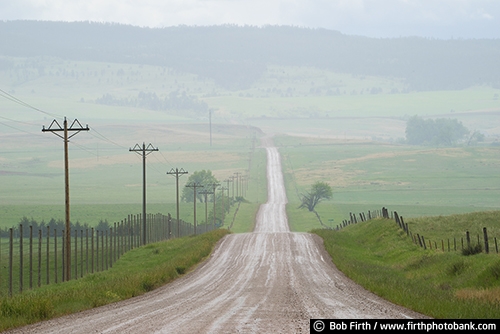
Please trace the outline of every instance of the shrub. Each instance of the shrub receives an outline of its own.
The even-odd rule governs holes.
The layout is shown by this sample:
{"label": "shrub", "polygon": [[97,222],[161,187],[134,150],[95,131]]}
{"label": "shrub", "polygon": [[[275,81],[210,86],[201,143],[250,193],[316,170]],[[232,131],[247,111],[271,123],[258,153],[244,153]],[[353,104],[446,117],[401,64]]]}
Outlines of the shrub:
{"label": "shrub", "polygon": [[452,264],[448,269],[448,273],[453,276],[457,276],[461,274],[466,268],[466,265],[464,261],[462,260]]}
{"label": "shrub", "polygon": [[482,252],[482,245],[480,244],[479,244],[472,246],[470,245],[463,249],[462,250],[462,255],[466,256],[478,254]]}

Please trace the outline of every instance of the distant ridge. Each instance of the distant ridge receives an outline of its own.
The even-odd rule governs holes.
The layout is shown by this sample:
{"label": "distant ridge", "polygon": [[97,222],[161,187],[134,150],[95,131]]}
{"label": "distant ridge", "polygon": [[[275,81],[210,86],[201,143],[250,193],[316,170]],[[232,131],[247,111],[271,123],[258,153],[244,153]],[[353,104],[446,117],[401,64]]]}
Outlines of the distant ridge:
{"label": "distant ridge", "polygon": [[500,40],[484,39],[437,40],[414,37],[380,39],[345,35],[337,31],[286,26],[245,27],[230,25],[197,27],[183,26],[160,28],[145,28],[119,24],[82,22],[14,21],[0,21],[0,69],[8,65],[2,57],[25,57],[48,56],[74,60],[148,64],[169,67],[213,79],[218,84],[226,88],[237,89],[247,88],[264,73],[268,65],[307,66],[357,75],[391,76],[404,79],[412,91],[462,89],[477,85],[489,85],[500,89]]}

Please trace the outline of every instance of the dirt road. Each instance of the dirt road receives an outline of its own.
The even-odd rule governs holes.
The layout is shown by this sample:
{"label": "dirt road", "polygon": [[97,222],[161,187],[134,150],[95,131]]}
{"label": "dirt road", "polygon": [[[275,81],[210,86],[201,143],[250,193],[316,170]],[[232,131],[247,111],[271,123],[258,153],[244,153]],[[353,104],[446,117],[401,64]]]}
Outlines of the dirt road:
{"label": "dirt road", "polygon": [[289,232],[285,211],[286,197],[281,170],[280,156],[276,148],[270,146],[267,150],[268,160],[268,202],[262,205],[258,214],[255,231],[251,233],[229,235],[225,237],[209,259],[196,270],[171,284],[142,296],[111,305],[37,324],[17,330],[16,332],[57,333],[304,333],[309,333],[309,318],[421,318],[421,315],[389,303],[368,292],[348,279],[334,267],[323,247],[320,238],[310,234]]}

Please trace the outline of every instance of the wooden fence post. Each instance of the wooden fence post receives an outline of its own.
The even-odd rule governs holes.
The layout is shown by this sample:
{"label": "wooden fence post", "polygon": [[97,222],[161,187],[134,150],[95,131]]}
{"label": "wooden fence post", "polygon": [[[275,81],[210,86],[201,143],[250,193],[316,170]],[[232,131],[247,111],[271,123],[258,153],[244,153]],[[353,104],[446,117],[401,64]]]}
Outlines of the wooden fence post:
{"label": "wooden fence post", "polygon": [[95,254],[94,249],[94,229],[92,226],[91,231],[91,273],[94,273],[94,258]]}
{"label": "wooden fence post", "polygon": [[86,248],[85,246],[86,252],[85,258],[86,268],[85,273],[88,274],[89,272],[89,236],[88,232],[89,232],[88,228],[86,228],[85,233],[85,238]]}
{"label": "wooden fence post", "polygon": [[[105,260],[105,270],[108,270],[108,261],[109,255],[108,238],[108,231],[106,228],[105,233],[105,245],[106,249]],[[103,249],[104,251],[104,246]],[[103,253],[104,255],[104,252]]]}
{"label": "wooden fence post", "polygon": [[488,254],[489,252],[489,247],[488,240],[487,229],[485,226],[483,229],[484,240],[485,248],[485,253]]}
{"label": "wooden fence post", "polygon": [[99,272],[99,230],[96,230],[96,272]]}
{"label": "wooden fence post", "polygon": [[111,246],[112,248],[111,267],[116,262],[117,250],[117,224],[116,221],[111,229],[112,231],[112,236],[111,240],[112,242]]}
{"label": "wooden fence post", "polygon": [[65,257],[66,241],[66,237],[67,235],[64,229],[62,231],[62,247],[61,245],[62,251],[62,257],[61,261],[62,263],[62,282],[65,282],[67,278],[65,275],[66,271],[65,268],[66,255]]}
{"label": "wooden fence post", "polygon": [[83,250],[83,229],[81,229],[80,232],[80,277],[82,278],[84,274],[83,265],[84,261],[83,260],[84,251]]}
{"label": "wooden fence post", "polygon": [[58,275],[57,264],[58,266],[57,259],[57,229],[54,229],[54,265],[55,279],[55,283],[59,282],[58,281]]}
{"label": "wooden fence post", "polygon": [[21,293],[23,290],[23,268],[24,264],[23,257],[24,259],[23,248],[23,225],[21,224],[19,229],[20,237],[19,247],[20,259],[20,266],[19,270],[20,274],[19,281],[20,281],[20,285],[19,289]]}
{"label": "wooden fence post", "polygon": [[13,228],[9,228],[9,239],[10,237],[9,244],[9,296],[13,296]]}
{"label": "wooden fence post", "polygon": [[101,271],[104,271],[104,255],[105,251],[104,244],[104,231],[101,231]]}
{"label": "wooden fence post", "polygon": [[74,250],[75,256],[74,260],[75,274],[75,280],[78,279],[78,232],[76,228],[74,231],[75,234],[74,239]]}
{"label": "wooden fence post", "polygon": [[50,251],[50,226],[47,226],[47,236],[46,241],[47,239],[46,252],[46,284],[48,285],[50,282],[50,268],[49,263],[50,263],[49,259],[50,259],[49,255]]}
{"label": "wooden fence post", "polygon": [[41,275],[42,257],[42,230],[39,230],[38,233],[38,273],[38,277],[37,286],[40,287],[41,285]]}
{"label": "wooden fence post", "polygon": [[33,226],[30,225],[29,228],[29,289],[31,290],[33,287]]}

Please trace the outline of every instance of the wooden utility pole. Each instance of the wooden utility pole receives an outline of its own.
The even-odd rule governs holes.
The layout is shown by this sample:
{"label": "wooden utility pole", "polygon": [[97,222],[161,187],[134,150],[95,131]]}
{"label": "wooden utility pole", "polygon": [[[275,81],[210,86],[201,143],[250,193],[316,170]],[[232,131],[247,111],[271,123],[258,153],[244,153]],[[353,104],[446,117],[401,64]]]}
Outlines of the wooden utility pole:
{"label": "wooden utility pole", "polygon": [[181,169],[175,168],[175,171],[173,168],[168,172],[166,173],[169,175],[174,175],[176,178],[176,210],[177,228],[178,238],[180,235],[180,227],[179,208],[179,179],[182,175],[187,174],[189,173],[182,168]]}
{"label": "wooden utility pole", "polygon": [[230,197],[229,192],[229,188],[230,190],[229,186],[229,182],[233,182],[230,180],[230,178],[227,179],[223,181],[226,182],[227,186],[227,188],[226,186],[228,201]]}
{"label": "wooden utility pole", "polygon": [[211,122],[212,116],[212,111],[213,110],[209,109],[209,123],[210,139],[210,146],[212,146],[212,120]]}
{"label": "wooden utility pole", "polygon": [[236,175],[236,197],[238,197],[239,193],[238,189],[238,185],[240,181],[239,179],[239,175],[241,175],[241,173],[237,172],[233,173]]}
{"label": "wooden utility pole", "polygon": [[216,217],[216,188],[221,184],[214,183],[210,185],[212,186],[213,201],[213,206],[214,204],[213,213],[214,217],[213,218],[213,228],[215,231]]}
{"label": "wooden utility pole", "polygon": [[158,151],[158,148],[154,148],[151,143],[147,147],[143,141],[142,147],[138,144],[128,150],[131,152],[135,152],[142,156],[143,164],[143,206],[142,221],[143,229],[142,244],[145,245],[147,241],[146,212],[146,156],[154,151]]}
{"label": "wooden utility pole", "polygon": [[199,194],[203,194],[205,199],[205,224],[208,225],[208,202],[207,195],[212,194],[213,192],[206,190],[202,190],[204,191],[200,191]]}
{"label": "wooden utility pole", "polygon": [[196,218],[196,200],[197,200],[196,196],[197,194],[196,189],[199,188],[203,188],[204,186],[198,183],[194,182],[194,183],[186,185],[186,187],[193,188],[194,198],[193,196],[194,204],[194,234],[195,236],[197,232],[196,229],[197,225]]}
{"label": "wooden utility pole", "polygon": [[[232,188],[231,195],[233,201],[235,197],[234,194],[234,188],[235,180],[234,182],[235,176],[233,175],[229,177],[228,178],[228,185],[230,181],[232,184]],[[228,192],[229,194],[229,189]],[[229,188],[229,185],[228,186]]]}
{"label": "wooden utility pole", "polygon": [[[69,187],[69,170],[68,147],[69,139],[82,131],[90,131],[88,124],[84,128],[77,119],[74,120],[69,128],[68,127],[67,119],[65,117],[62,126],[54,119],[47,129],[43,125],[42,132],[51,132],[64,140],[64,154],[65,176],[65,248],[64,277],[65,281],[70,280],[71,276],[71,247],[70,243],[71,241],[70,210]],[[62,135],[58,134],[62,131]],[[72,135],[68,135],[71,131]]]}
{"label": "wooden utility pole", "polygon": [[225,211],[224,196],[224,192],[226,189],[223,185],[221,188],[221,193],[222,207],[221,224],[221,226],[223,226],[225,218]]}

